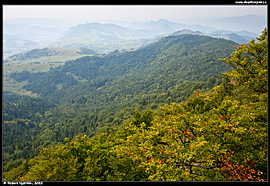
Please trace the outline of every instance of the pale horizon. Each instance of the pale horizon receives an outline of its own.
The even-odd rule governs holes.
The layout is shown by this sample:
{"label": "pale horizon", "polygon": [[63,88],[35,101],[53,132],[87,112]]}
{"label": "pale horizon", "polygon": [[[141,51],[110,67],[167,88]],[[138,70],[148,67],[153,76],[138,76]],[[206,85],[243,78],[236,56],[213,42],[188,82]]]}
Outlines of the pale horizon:
{"label": "pale horizon", "polygon": [[252,15],[263,16],[267,16],[267,5],[255,6],[227,5],[210,5],[206,6],[202,5],[146,5],[95,5],[3,5],[3,20],[30,18],[45,18],[64,19],[74,21],[90,22],[97,21],[107,21],[112,20],[134,22],[145,22],[153,20],[156,21],[160,19],[165,19],[170,21],[186,23],[193,19],[193,23],[197,19],[217,18],[228,17]]}

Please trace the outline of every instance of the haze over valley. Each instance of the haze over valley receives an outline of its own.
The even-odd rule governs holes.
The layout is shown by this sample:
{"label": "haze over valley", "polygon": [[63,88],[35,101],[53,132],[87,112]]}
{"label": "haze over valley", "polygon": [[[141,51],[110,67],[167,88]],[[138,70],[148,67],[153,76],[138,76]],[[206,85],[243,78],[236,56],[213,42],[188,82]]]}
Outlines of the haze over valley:
{"label": "haze over valley", "polygon": [[[27,18],[7,19],[4,23],[4,59],[16,54],[28,51],[37,48],[51,47],[70,48],[74,49],[81,48],[86,48],[94,50],[101,54],[123,49],[126,50],[137,49],[154,41],[165,36],[172,34],[177,31],[184,30],[190,30],[194,32],[198,31],[205,35],[232,40],[238,43],[243,43],[247,42],[251,39],[257,37],[266,25],[266,17],[253,15],[245,15],[247,16],[230,17],[214,19],[210,22],[205,20],[201,20],[202,24],[184,24],[180,22],[175,22],[163,19],[156,20],[152,20],[148,22],[135,22],[129,21],[124,23],[120,21],[113,21],[89,22],[77,24],[72,21],[61,19],[49,19]],[[208,26],[206,23],[210,24],[212,26]]]}

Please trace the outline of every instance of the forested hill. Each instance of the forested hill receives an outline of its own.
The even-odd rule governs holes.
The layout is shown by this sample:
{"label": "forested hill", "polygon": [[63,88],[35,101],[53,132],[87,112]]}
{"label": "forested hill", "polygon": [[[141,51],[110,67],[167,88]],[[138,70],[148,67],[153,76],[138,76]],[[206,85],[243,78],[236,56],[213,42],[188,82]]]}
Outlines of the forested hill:
{"label": "forested hill", "polygon": [[[28,71],[10,74],[10,77],[19,82],[27,80],[27,84],[23,88],[38,94],[41,99],[25,98],[18,98],[12,94],[7,94],[4,106],[4,145],[4,152],[5,170],[11,169],[14,165],[15,159],[19,165],[23,159],[30,158],[37,154],[38,150],[51,144],[62,143],[65,137],[72,139],[78,135],[94,136],[96,132],[108,128],[118,128],[126,120],[132,117],[132,113],[136,110],[143,110],[148,108],[155,109],[164,103],[179,102],[186,100],[194,90],[204,92],[221,83],[221,73],[231,69],[228,65],[218,60],[227,56],[237,47],[236,43],[222,39],[215,39],[207,36],[189,35],[168,36],[159,41],[137,51],[125,52],[116,52],[103,57],[85,57],[72,61],[66,62],[65,65],[53,68],[46,72],[32,73]],[[39,105],[44,109],[29,110],[26,105],[31,105],[36,102],[35,107]],[[22,131],[27,131],[30,136],[25,135]],[[59,105],[53,107],[51,102]],[[21,113],[24,109],[28,113]],[[19,100],[14,102],[14,97]],[[19,109],[20,113],[15,112]]]}
{"label": "forested hill", "polygon": [[103,57],[85,57],[67,63],[63,66],[61,66],[44,73],[35,73],[31,74],[28,72],[17,73],[11,74],[11,77],[18,81],[28,80],[29,83],[22,88],[37,93],[42,97],[54,100],[61,104],[66,103],[82,103],[111,102],[117,97],[124,99],[139,94],[156,94],[164,93],[168,90],[186,81],[206,81],[211,77],[215,75],[220,75],[220,73],[228,70],[229,66],[219,61],[218,58],[227,56],[237,45],[233,42],[221,39],[215,39],[210,37],[194,35],[182,35],[178,36],[169,36],[143,49],[131,52],[116,53]]}
{"label": "forested hill", "polygon": [[[228,65],[218,60],[229,55],[238,45],[234,42],[205,36],[191,35],[168,36],[159,41],[137,51],[125,52],[117,52],[101,57],[85,57],[64,63],[65,65],[53,68],[46,72],[31,73],[27,71],[13,73],[9,76],[19,82],[28,80],[23,88],[38,94],[41,99],[27,98],[18,98],[13,94],[7,94],[3,107],[5,120],[3,125],[4,153],[5,170],[9,170],[13,167],[20,164],[24,159],[30,158],[37,154],[38,150],[51,144],[60,143],[67,137],[71,139],[78,135],[84,135],[93,136],[99,131],[109,128],[118,128],[126,120],[132,117],[132,113],[136,110],[155,109],[164,104],[174,102],[180,103],[188,98],[195,91],[206,92],[221,83],[221,72],[225,72],[231,69]],[[36,108],[39,104],[43,109],[28,110],[27,105],[32,105],[33,101]],[[57,108],[52,104],[57,103]],[[29,136],[25,135],[27,130]],[[23,113],[24,109],[28,113]],[[20,113],[15,112],[19,109]]]}
{"label": "forested hill", "polygon": [[[29,80],[29,89],[39,85],[35,79],[44,80],[51,84],[48,94],[39,92],[43,99],[30,99],[35,107],[40,104],[47,108],[37,110],[40,114],[28,112],[29,119],[17,119],[26,116],[14,115],[8,118],[3,127],[4,155],[4,180],[65,181],[207,181],[263,181],[268,179],[267,160],[267,79],[268,39],[266,28],[260,37],[236,48],[234,43],[206,37],[186,35],[166,38],[142,50],[129,53],[117,53],[101,58],[96,57],[82,58],[45,73],[33,74],[14,74],[14,78]],[[3,104],[15,102],[14,106],[21,109],[28,100],[9,93],[5,95],[9,100]],[[214,75],[220,74],[220,70],[228,70],[228,65],[233,68],[223,74],[222,81],[217,76],[208,79],[208,73]],[[71,78],[60,86],[56,79],[67,76]],[[58,101],[57,107],[50,101],[45,101],[44,98]],[[32,158],[36,149],[40,149],[39,155]],[[186,96],[190,97],[182,102],[178,100]],[[75,82],[72,86],[67,84],[71,80]],[[133,110],[133,118],[129,116]],[[216,59],[220,57],[220,64]],[[48,95],[53,94],[56,99]],[[32,133],[27,136],[26,131]],[[157,108],[158,103],[163,105]],[[36,116],[31,118],[31,113]]]}

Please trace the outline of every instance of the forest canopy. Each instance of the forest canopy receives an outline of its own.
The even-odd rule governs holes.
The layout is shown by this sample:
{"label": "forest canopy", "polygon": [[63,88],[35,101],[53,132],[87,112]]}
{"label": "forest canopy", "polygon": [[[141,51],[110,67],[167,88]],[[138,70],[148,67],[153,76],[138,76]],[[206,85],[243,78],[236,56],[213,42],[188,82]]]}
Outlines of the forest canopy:
{"label": "forest canopy", "polygon": [[223,74],[221,84],[204,93],[194,90],[192,95],[185,102],[165,104],[157,109],[147,109],[140,111],[134,111],[132,119],[127,120],[116,129],[108,127],[90,138],[85,135],[79,135],[74,139],[64,138],[62,144],[51,144],[48,148],[43,148],[37,156],[24,162],[19,166],[4,173],[4,180],[61,181],[173,181],[267,181],[267,169],[267,61],[268,55],[267,32],[265,28],[260,37],[240,46],[230,56],[220,56],[220,60],[231,66],[232,70]]}

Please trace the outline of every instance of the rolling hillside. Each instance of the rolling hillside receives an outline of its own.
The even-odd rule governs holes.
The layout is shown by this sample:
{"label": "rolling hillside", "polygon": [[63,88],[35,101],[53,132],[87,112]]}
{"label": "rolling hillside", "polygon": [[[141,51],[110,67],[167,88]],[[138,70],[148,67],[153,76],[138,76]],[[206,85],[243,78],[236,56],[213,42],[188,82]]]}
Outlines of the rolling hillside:
{"label": "rolling hillside", "polygon": [[[84,97],[90,104],[96,94],[100,97],[109,95],[113,101],[119,94],[124,97],[133,94],[148,94],[154,89],[156,89],[155,93],[163,93],[186,81],[206,81],[211,77],[215,75],[219,76],[221,72],[227,71],[230,68],[225,64],[219,61],[218,58],[223,57],[232,51],[237,45],[233,42],[220,39],[215,39],[206,36],[190,35],[179,35],[166,37],[157,42],[137,51],[120,53],[113,53],[104,57],[88,57],[80,58],[74,61],[67,62],[64,66],[60,66],[43,73],[37,73],[33,74],[25,72],[11,74],[10,77],[18,81],[29,81],[23,88],[38,94],[42,97],[52,99],[60,103],[72,103],[76,98]],[[82,83],[80,79],[88,80]],[[68,87],[64,88],[65,84]]]}
{"label": "rolling hillside", "polygon": [[[37,154],[39,148],[54,144],[61,143],[65,137],[72,139],[77,135],[86,133],[90,136],[94,136],[97,132],[111,128],[119,128],[125,120],[131,119],[134,110],[144,110],[148,108],[155,109],[164,103],[181,102],[185,100],[192,94],[194,90],[204,92],[221,83],[221,72],[229,71],[230,67],[217,59],[227,56],[237,47],[236,43],[222,39],[216,39],[205,36],[182,34],[184,35],[168,36],[139,50],[126,52],[114,52],[103,57],[89,56],[69,61],[59,66],[43,71],[33,73],[30,69],[6,74],[7,78],[11,79],[16,82],[13,86],[18,85],[16,91],[21,94],[32,95],[39,97],[26,99],[7,92],[4,107],[6,121],[4,137],[5,141],[5,170],[11,169],[16,163],[20,164],[23,158],[32,157]],[[49,105],[48,101],[58,105],[53,108],[45,106],[42,112],[33,110],[25,115],[18,115],[13,112],[20,107],[22,111],[25,105],[35,102],[39,105]],[[23,131],[28,130],[31,138],[23,137],[23,132],[16,136],[10,134],[16,131]],[[15,164],[10,164],[15,157]],[[44,54],[50,51],[43,49]]]}
{"label": "rolling hillside", "polygon": [[26,71],[9,74],[17,81],[27,81],[24,88],[39,95],[39,99],[5,92],[3,135],[4,180],[77,181],[129,181],[133,180],[150,181],[262,181],[267,180],[267,62],[268,55],[267,44],[267,30],[265,29],[260,37],[240,46],[231,41],[196,35],[185,35],[169,36],[140,50],[127,52],[117,52],[101,57],[83,57],[45,72],[32,73]]}

